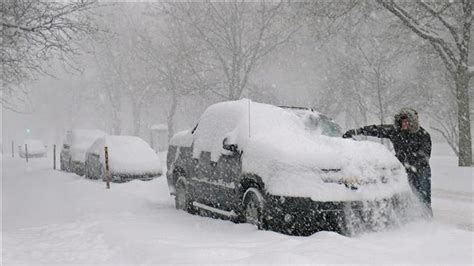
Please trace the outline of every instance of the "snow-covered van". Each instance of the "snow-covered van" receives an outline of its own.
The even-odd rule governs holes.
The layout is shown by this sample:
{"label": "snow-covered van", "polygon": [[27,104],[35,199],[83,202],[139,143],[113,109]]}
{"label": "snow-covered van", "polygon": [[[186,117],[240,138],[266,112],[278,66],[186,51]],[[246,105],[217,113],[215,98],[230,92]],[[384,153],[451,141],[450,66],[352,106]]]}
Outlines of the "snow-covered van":
{"label": "snow-covered van", "polygon": [[209,214],[214,217],[228,218],[237,222],[246,222],[254,224],[259,228],[297,235],[308,235],[321,230],[328,230],[349,234],[352,218],[357,217],[367,222],[376,209],[385,206],[383,213],[396,213],[400,200],[411,193],[404,168],[392,153],[379,143],[363,142],[341,138],[340,127],[332,120],[310,109],[285,108],[244,100],[221,102],[207,108],[193,129],[177,133],[171,140],[167,156],[167,179],[170,193],[175,196],[176,208],[185,210],[191,213]]}
{"label": "snow-covered van", "polygon": [[67,131],[66,138],[60,153],[60,169],[64,171],[73,172],[79,175],[84,175],[84,171],[85,155],[87,150],[93,143],[97,139],[106,135],[106,133],[100,130],[91,130],[80,129],[76,130]]}
{"label": "snow-covered van", "polygon": [[111,181],[116,182],[124,182],[134,179],[149,180],[162,175],[162,170],[161,163],[157,154],[143,139],[135,136],[107,136],[97,139],[87,151],[85,165],[85,174],[86,178],[105,180],[105,154],[104,147],[107,146],[108,150],[109,168]]}

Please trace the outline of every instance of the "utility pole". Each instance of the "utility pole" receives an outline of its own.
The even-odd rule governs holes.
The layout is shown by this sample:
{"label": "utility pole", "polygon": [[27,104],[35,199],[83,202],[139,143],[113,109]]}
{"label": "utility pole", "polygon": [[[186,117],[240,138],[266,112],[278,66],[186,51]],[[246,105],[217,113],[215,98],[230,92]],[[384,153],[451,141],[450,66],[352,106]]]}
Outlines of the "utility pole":
{"label": "utility pole", "polygon": [[25,155],[26,161],[28,164],[28,151],[27,144],[25,144]]}
{"label": "utility pole", "polygon": [[54,144],[53,147],[53,169],[56,170],[56,144]]}

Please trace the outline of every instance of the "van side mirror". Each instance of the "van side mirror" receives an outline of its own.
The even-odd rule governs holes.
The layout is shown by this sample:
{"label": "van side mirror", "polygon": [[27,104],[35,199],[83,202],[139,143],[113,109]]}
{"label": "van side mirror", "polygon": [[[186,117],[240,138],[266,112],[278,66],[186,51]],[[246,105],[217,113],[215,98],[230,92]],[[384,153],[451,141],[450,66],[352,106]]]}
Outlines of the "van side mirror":
{"label": "van side mirror", "polygon": [[229,151],[233,152],[234,153],[238,153],[238,145],[236,144],[227,144],[228,139],[226,137],[223,141],[223,149]]}

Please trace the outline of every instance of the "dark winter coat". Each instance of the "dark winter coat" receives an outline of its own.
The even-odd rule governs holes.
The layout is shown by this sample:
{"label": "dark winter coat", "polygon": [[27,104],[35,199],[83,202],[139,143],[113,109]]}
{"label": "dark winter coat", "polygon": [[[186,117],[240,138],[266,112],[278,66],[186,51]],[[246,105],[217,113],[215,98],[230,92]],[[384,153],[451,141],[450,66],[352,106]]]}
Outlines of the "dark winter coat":
{"label": "dark winter coat", "polygon": [[356,134],[390,139],[394,148],[396,156],[403,165],[410,171],[419,172],[422,168],[429,167],[429,161],[431,153],[431,141],[429,133],[421,127],[415,132],[407,132],[394,125],[373,125],[356,129]]}
{"label": "dark winter coat", "polygon": [[[417,113],[412,109],[407,108],[400,111],[395,117],[394,125],[373,125],[351,130],[345,133],[343,137],[351,137],[354,135],[363,135],[390,139],[394,148],[396,157],[405,167],[411,184],[417,191],[430,209],[431,197],[431,171],[429,161],[431,154],[431,139],[429,133],[419,125]],[[402,117],[406,117],[410,123],[409,131],[401,129],[401,123]]]}

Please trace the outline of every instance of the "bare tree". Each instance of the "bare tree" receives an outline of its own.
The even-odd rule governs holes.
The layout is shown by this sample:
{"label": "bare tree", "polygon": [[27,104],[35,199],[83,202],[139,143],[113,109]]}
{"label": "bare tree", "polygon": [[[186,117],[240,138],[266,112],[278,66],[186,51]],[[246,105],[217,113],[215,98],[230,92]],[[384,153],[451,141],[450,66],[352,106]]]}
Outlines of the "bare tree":
{"label": "bare tree", "polygon": [[358,56],[363,60],[360,60],[360,76],[365,82],[367,86],[358,92],[359,97],[364,97],[359,93],[362,93],[373,100],[371,104],[376,108],[368,108],[368,111],[376,114],[381,125],[387,123],[386,119],[388,115],[401,107],[400,105],[411,105],[416,98],[417,91],[412,86],[397,75],[401,67],[401,62],[405,57],[409,56],[409,52],[401,45],[395,45],[395,50],[392,45],[384,41],[390,42],[390,36],[386,34],[379,36],[372,36],[372,42],[366,42],[367,49],[358,44],[356,50],[358,50]]}
{"label": "bare tree", "polygon": [[470,122],[469,93],[469,82],[474,73],[474,67],[468,67],[469,48],[471,36],[471,29],[473,18],[473,0],[439,1],[426,2],[421,0],[413,1],[377,0],[380,4],[393,14],[399,18],[402,23],[417,35],[430,43],[444,64],[447,71],[452,75],[456,90],[456,100],[458,112],[457,116],[459,131],[459,153],[458,166],[471,166],[472,162],[472,143]]}
{"label": "bare tree", "polygon": [[[388,35],[380,32],[379,22],[375,22],[371,15],[377,11],[377,7],[374,3],[351,0],[342,0],[340,1],[317,1],[300,3],[296,4],[307,22],[307,31],[311,32],[313,41],[323,53],[325,70],[323,82],[324,86],[317,91],[317,96],[314,104],[316,108],[334,117],[343,113],[346,120],[345,124],[349,127],[355,127],[367,124],[369,113],[378,113],[379,118],[385,116],[386,110],[381,103],[382,97],[378,97],[379,101],[372,101],[374,92],[382,92],[382,76],[386,76],[388,59],[382,62],[383,55],[378,54],[374,49],[380,50],[382,46],[378,40],[389,37]],[[380,90],[370,90],[373,86]],[[376,105],[376,110],[369,105]]]}
{"label": "bare tree", "polygon": [[371,118],[374,114],[380,124],[388,123],[388,118],[401,107],[406,106],[420,105],[419,89],[412,84],[412,78],[409,70],[412,63],[408,59],[414,55],[415,43],[408,38],[407,30],[400,28],[390,28],[385,25],[393,19],[387,19],[383,12],[383,8],[374,3],[361,2],[357,5],[351,1],[341,1],[334,12],[323,12],[329,21],[336,20],[340,28],[331,30],[331,35],[326,34],[327,38],[321,48],[324,52],[327,63],[323,64],[327,67],[324,80],[327,88],[318,98],[318,106],[334,115],[344,114],[347,127],[358,127],[366,124]]}
{"label": "bare tree", "polygon": [[[114,10],[104,10],[104,13],[109,19],[99,23],[110,33],[96,38],[95,53],[97,58],[96,63],[99,69],[100,91],[105,97],[110,106],[111,116],[115,124],[112,127],[114,132],[118,133],[121,132],[121,127],[123,108],[130,107],[132,122],[132,135],[141,136],[144,124],[144,111],[152,102],[158,93],[161,77],[156,75],[155,64],[142,48],[142,43],[146,41],[149,37],[147,28],[140,26],[146,21],[146,17],[138,17],[147,6],[143,5],[122,4],[114,6]],[[114,18],[113,23],[109,18]]]}
{"label": "bare tree", "polygon": [[20,94],[28,94],[28,91],[17,91],[22,87],[18,85],[24,81],[32,78],[39,73],[48,73],[46,62],[58,57],[66,65],[78,51],[72,43],[81,37],[81,34],[92,32],[96,30],[87,16],[89,10],[95,5],[94,1],[85,0],[68,3],[64,2],[11,0],[5,0],[0,3],[1,30],[2,36],[0,44],[1,79],[3,95],[0,99],[4,107],[15,110],[15,106],[11,104],[11,97],[16,97]]}
{"label": "bare tree", "polygon": [[[151,11],[146,12],[153,20],[157,27],[146,36],[142,36],[139,46],[143,56],[142,60],[151,66],[154,76],[158,77],[157,83],[159,84],[156,93],[162,97],[170,100],[164,105],[168,129],[168,137],[171,138],[174,134],[175,118],[180,100],[184,97],[204,93],[208,88],[214,86],[205,77],[209,68],[203,67],[201,59],[203,56],[203,50],[195,45],[193,41],[186,33],[185,25],[180,21],[172,20],[167,20],[165,24],[161,19],[163,14],[162,5]],[[166,10],[168,12],[174,12],[174,9]],[[164,27],[159,25],[167,25]]]}
{"label": "bare tree", "polygon": [[95,79],[97,85],[93,88],[98,96],[96,99],[98,112],[102,117],[104,123],[110,127],[110,131],[115,135],[120,135],[122,131],[122,118],[121,118],[123,95],[123,87],[118,76],[122,73],[117,73],[117,69],[115,63],[116,57],[113,56],[110,49],[110,39],[103,40],[102,45],[94,47],[94,59],[97,70]]}
{"label": "bare tree", "polygon": [[417,75],[416,80],[418,87],[424,88],[423,90],[427,92],[427,105],[424,113],[426,113],[430,119],[430,128],[441,135],[448,144],[454,153],[459,157],[459,132],[457,120],[457,115],[456,92],[455,85],[453,84],[451,75],[446,71],[444,66],[439,63],[439,59],[435,53],[430,47],[428,43],[419,47],[418,65],[416,71]]}
{"label": "bare tree", "polygon": [[257,3],[251,3],[242,1],[220,3],[214,2],[198,3],[174,3],[167,6],[169,15],[176,21],[187,26],[187,32],[204,51],[205,58],[200,62],[216,73],[211,78],[215,78],[209,83],[217,83],[215,87],[207,86],[211,91],[225,99],[237,99],[241,97],[243,90],[247,87],[249,79],[259,62],[270,55],[276,48],[288,41],[298,27],[285,20],[286,5],[282,2],[278,3],[261,2]]}
{"label": "bare tree", "polygon": [[455,97],[442,97],[441,101],[436,101],[435,104],[443,107],[437,109],[436,112],[430,113],[430,116],[436,124],[430,126],[430,128],[441,134],[455,154],[457,156],[459,156],[458,124],[457,123],[457,112],[455,102]]}
{"label": "bare tree", "polygon": [[372,4],[369,2],[354,0],[341,0],[337,1],[304,1],[293,3],[292,7],[296,9],[300,18],[305,21],[313,35],[315,37],[322,43],[333,37],[342,31],[354,26],[365,20],[370,11]]}

